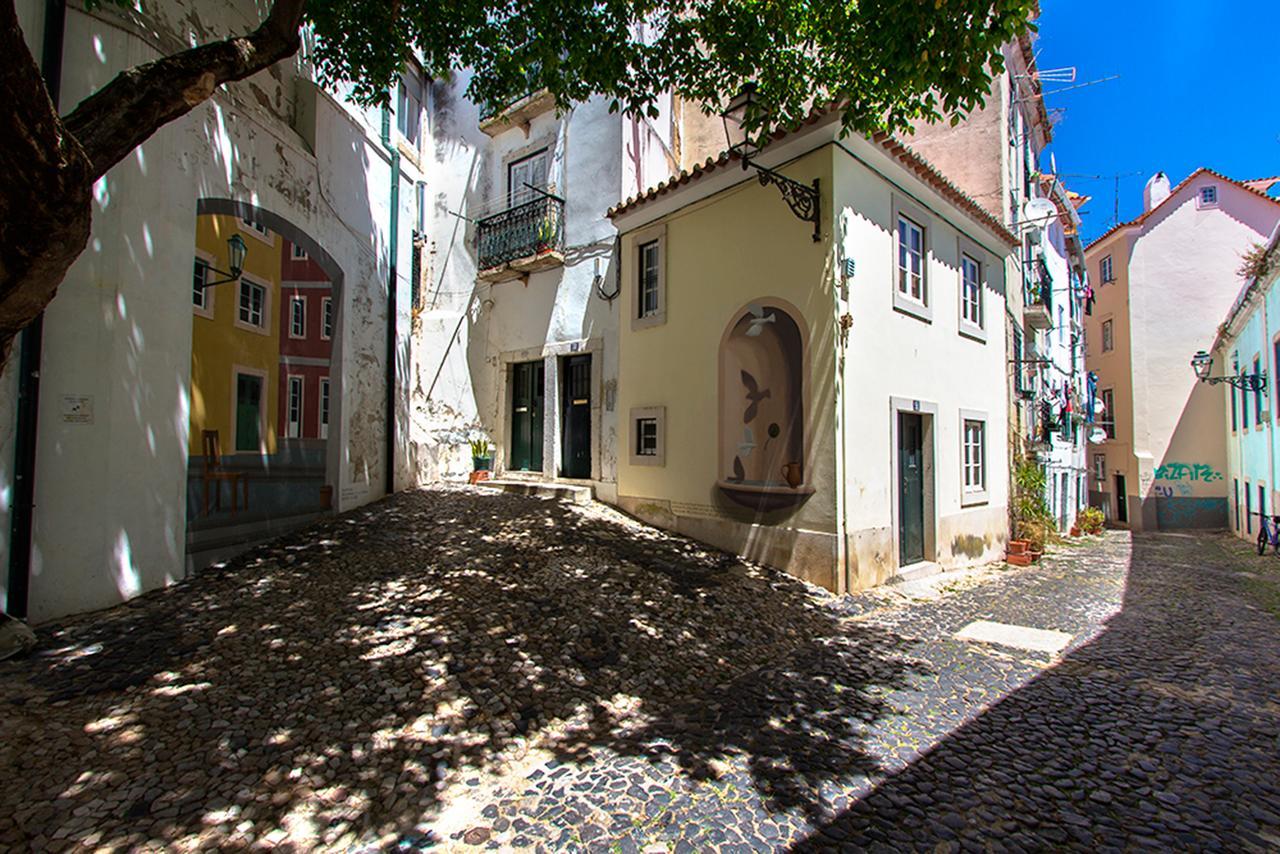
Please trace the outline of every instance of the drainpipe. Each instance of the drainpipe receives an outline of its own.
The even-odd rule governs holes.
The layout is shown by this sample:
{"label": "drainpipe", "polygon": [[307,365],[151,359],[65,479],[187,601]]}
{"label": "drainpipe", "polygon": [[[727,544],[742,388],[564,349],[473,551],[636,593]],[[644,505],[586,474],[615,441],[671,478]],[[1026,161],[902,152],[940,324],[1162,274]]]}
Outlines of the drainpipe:
{"label": "drainpipe", "polygon": [[[42,356],[43,312],[22,332],[19,346],[18,391],[15,426],[14,496],[12,505],[6,612],[12,616],[25,619],[28,613],[32,533],[33,527],[40,370]],[[59,103],[65,24],[65,0],[46,0],[41,58],[41,69],[49,95],[56,110]]]}
{"label": "drainpipe", "polygon": [[391,90],[388,90],[387,102],[383,105],[381,119],[381,143],[389,153],[391,173],[389,232],[388,250],[389,254],[388,277],[388,315],[386,365],[386,476],[385,491],[389,495],[395,492],[396,410],[397,350],[397,302],[398,280],[397,268],[398,248],[400,166],[400,153],[391,141],[391,110],[390,106]]}

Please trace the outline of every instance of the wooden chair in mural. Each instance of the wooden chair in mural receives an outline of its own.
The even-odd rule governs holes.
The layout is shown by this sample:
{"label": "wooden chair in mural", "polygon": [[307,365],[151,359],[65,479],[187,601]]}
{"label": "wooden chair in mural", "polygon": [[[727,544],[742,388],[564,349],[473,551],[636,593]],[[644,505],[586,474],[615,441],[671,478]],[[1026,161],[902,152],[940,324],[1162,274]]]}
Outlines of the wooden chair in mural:
{"label": "wooden chair in mural", "polygon": [[203,475],[203,503],[204,515],[208,516],[210,511],[209,493],[211,483],[215,489],[215,508],[221,511],[221,482],[228,482],[231,487],[231,512],[234,517],[238,509],[238,491],[243,484],[244,508],[248,510],[248,480],[244,472],[230,471],[223,467],[220,451],[219,432],[215,430],[202,430],[202,437],[204,464]]}

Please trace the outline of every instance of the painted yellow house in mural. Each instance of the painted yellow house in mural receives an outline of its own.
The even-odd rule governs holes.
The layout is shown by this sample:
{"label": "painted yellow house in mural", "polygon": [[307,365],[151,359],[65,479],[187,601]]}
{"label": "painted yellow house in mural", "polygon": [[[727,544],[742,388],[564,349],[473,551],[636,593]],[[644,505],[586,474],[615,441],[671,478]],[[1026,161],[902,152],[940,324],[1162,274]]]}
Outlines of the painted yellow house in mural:
{"label": "painted yellow house in mural", "polygon": [[[278,319],[282,250],[280,235],[235,217],[219,215],[198,216],[193,276],[193,310],[189,454],[201,456],[203,430],[217,430],[222,453],[272,454],[276,452],[280,329]],[[222,278],[215,270],[227,270],[227,240],[238,233],[248,247],[241,280],[202,289],[200,284]]]}
{"label": "painted yellow house in mural", "polygon": [[[1000,559],[1008,537],[1007,401],[1004,309],[1005,267],[1018,239],[921,159],[892,139],[843,138],[838,115],[826,114],[778,138],[751,161],[792,179],[785,196],[727,154],[623,203],[609,212],[622,238],[618,406],[622,444],[618,464],[618,504],[650,522],[786,571],[837,592],[860,589],[898,577]],[[800,196],[817,180],[818,234]]]}

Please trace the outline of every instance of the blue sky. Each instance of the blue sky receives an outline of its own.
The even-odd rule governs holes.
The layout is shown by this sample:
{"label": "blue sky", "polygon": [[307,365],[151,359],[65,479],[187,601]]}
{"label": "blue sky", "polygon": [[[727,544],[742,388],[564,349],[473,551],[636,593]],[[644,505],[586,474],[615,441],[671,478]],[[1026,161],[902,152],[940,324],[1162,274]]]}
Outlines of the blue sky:
{"label": "blue sky", "polygon": [[[1141,213],[1141,191],[1149,175],[1163,169],[1175,184],[1202,165],[1239,179],[1280,175],[1280,62],[1271,37],[1280,26],[1280,5],[1274,0],[1053,0],[1041,0],[1040,36],[1036,44],[1040,69],[1076,66],[1077,84],[1114,75],[1120,79],[1047,97],[1047,107],[1066,109],[1055,129],[1052,147],[1061,174],[1108,175],[1105,180],[1063,178],[1070,188],[1095,197],[1084,210],[1084,238],[1095,238],[1113,222],[1114,173],[1139,173],[1120,177],[1119,214],[1122,222]],[[1047,92],[1067,84],[1044,84]]]}

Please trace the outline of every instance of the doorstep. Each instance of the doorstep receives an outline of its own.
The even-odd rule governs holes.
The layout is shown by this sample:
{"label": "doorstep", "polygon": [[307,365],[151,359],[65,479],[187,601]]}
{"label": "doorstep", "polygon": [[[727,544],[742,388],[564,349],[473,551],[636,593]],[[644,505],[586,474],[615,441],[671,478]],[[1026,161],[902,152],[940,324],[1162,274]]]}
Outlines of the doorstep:
{"label": "doorstep", "polygon": [[526,495],[578,505],[590,504],[593,497],[592,488],[587,486],[541,480],[516,479],[503,476],[504,478],[481,481],[477,485],[483,488],[514,494]]}

